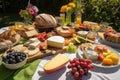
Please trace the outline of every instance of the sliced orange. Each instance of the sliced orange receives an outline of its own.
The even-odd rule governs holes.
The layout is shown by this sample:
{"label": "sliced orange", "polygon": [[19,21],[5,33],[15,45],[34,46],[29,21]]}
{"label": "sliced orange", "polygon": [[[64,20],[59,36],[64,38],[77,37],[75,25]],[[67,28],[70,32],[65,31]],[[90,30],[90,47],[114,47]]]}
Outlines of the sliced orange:
{"label": "sliced orange", "polygon": [[65,46],[66,46],[70,44],[70,40],[69,39],[65,39]]}

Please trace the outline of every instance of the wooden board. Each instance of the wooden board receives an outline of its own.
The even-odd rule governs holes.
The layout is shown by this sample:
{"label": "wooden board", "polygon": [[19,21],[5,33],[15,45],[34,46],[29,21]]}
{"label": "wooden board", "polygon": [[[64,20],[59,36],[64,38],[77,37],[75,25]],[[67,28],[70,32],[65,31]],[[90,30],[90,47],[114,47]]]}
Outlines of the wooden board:
{"label": "wooden board", "polygon": [[34,55],[28,57],[28,62],[38,59],[40,59],[47,56],[54,55],[52,52],[53,52],[53,50],[57,52],[54,54],[63,53],[65,51],[65,47],[64,49],[55,48],[51,47],[49,48],[45,51],[41,51]]}

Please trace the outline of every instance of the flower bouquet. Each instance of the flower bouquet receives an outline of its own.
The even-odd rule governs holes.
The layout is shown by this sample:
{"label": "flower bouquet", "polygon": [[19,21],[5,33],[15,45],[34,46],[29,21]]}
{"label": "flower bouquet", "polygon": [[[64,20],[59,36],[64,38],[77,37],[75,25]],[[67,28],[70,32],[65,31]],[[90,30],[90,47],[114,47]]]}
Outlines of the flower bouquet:
{"label": "flower bouquet", "polygon": [[74,11],[76,6],[74,2],[70,2],[66,5],[63,5],[60,10],[61,13],[65,13],[66,15],[65,19],[65,23],[64,24],[66,25],[71,24],[71,16]]}
{"label": "flower bouquet", "polygon": [[27,25],[32,24],[32,20],[36,17],[34,16],[37,16],[38,11],[39,11],[37,7],[30,3],[30,0],[29,0],[28,4],[25,10],[23,10],[21,9],[19,13],[22,18],[24,18],[24,22],[26,26]]}

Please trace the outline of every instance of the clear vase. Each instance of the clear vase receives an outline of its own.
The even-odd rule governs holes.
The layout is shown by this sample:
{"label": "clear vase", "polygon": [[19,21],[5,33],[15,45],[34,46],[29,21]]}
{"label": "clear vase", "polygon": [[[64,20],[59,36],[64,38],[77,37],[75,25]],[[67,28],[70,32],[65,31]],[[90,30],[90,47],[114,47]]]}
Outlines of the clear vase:
{"label": "clear vase", "polygon": [[65,25],[67,25],[71,24],[71,12],[67,12],[66,14]]}
{"label": "clear vase", "polygon": [[28,17],[24,17],[24,26],[27,27],[31,25],[32,25],[32,19]]}
{"label": "clear vase", "polygon": [[66,25],[64,24],[65,22],[65,13],[60,13],[61,23],[60,25],[62,26]]}

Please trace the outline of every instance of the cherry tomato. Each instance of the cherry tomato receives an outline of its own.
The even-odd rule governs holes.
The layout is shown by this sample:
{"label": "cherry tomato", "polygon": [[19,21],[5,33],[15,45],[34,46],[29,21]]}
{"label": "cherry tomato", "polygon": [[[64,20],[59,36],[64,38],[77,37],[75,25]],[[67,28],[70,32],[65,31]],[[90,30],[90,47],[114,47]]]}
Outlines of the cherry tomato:
{"label": "cherry tomato", "polygon": [[99,61],[103,61],[104,57],[103,54],[99,53],[98,55],[98,59]]}

